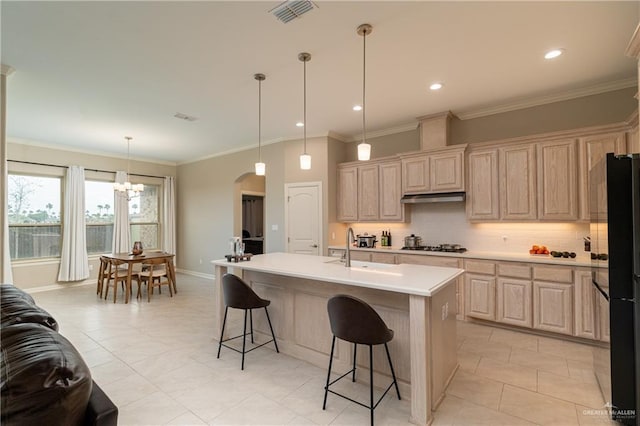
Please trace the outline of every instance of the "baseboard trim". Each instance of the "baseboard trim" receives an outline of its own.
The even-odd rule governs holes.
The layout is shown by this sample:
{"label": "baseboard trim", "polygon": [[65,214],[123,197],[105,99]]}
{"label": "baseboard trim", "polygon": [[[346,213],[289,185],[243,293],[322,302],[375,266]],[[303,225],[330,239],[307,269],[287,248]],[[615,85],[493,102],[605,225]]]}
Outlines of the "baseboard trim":
{"label": "baseboard trim", "polygon": [[21,289],[29,294],[50,291],[58,290],[62,289],[78,287],[92,285],[96,285],[96,279],[95,278],[86,280],[83,281],[75,282],[71,284],[55,284],[43,286],[27,288]]}
{"label": "baseboard trim", "polygon": [[176,267],[176,272],[182,273],[186,275],[189,275],[198,277],[206,279],[210,279],[215,280],[215,276],[214,274],[210,274],[194,271],[177,268]]}

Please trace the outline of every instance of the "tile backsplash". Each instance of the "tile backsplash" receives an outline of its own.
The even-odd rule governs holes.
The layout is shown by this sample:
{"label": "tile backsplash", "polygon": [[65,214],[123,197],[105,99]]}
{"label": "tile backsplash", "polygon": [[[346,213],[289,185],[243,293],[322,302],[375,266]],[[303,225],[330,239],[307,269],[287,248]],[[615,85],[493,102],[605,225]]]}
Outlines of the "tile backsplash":
{"label": "tile backsplash", "polygon": [[421,236],[424,244],[432,245],[444,243],[460,244],[471,251],[512,252],[527,253],[533,244],[545,245],[551,250],[575,252],[580,255],[584,253],[583,237],[589,235],[589,223],[543,223],[531,222],[513,223],[509,222],[491,223],[470,223],[466,217],[464,203],[442,203],[440,204],[420,204],[408,206],[406,213],[411,221],[406,223],[357,223],[351,224],[356,234],[375,234],[379,241],[382,230],[391,230],[393,247],[401,247],[404,241],[404,237],[413,234]]}

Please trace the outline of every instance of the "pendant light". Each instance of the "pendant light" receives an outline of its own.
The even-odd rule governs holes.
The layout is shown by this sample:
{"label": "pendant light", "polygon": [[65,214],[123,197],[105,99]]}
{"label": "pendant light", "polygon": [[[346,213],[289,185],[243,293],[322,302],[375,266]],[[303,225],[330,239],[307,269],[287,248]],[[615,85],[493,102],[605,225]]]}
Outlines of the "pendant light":
{"label": "pendant light", "polygon": [[357,29],[357,33],[363,37],[363,80],[362,103],[362,117],[363,131],[362,142],[358,146],[358,160],[362,161],[366,161],[370,159],[371,145],[366,142],[365,100],[366,76],[366,36],[372,32],[372,26],[369,24],[362,24]]}
{"label": "pendant light", "polygon": [[255,174],[259,176],[265,176],[266,166],[262,161],[261,156],[261,84],[266,78],[264,74],[258,73],[253,76],[258,82],[259,88],[258,95],[258,144],[259,142],[258,151],[259,157],[257,162],[255,164]]}
{"label": "pendant light", "polygon": [[127,175],[125,183],[114,182],[114,190],[127,194],[127,198],[130,200],[133,196],[137,196],[139,193],[144,191],[144,184],[132,184],[130,180],[130,142],[133,138],[129,136],[125,136],[124,138],[127,142]]}
{"label": "pendant light", "polygon": [[306,64],[311,58],[311,54],[304,52],[298,55],[298,59],[303,62],[303,118],[304,140],[304,150],[302,155],[300,155],[300,168],[303,170],[311,170],[311,156],[307,152],[307,135],[306,137],[307,129],[306,106]]}

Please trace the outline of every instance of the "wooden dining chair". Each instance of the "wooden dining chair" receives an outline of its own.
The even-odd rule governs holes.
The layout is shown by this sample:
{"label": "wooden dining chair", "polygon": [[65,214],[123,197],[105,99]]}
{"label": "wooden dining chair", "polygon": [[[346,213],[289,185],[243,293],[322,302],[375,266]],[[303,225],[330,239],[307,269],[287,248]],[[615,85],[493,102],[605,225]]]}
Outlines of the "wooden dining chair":
{"label": "wooden dining chair", "polygon": [[[114,302],[116,304],[118,283],[120,283],[124,292],[125,292],[131,293],[131,289],[126,287],[128,275],[128,264],[124,261],[116,259],[108,259],[108,265],[106,277],[105,301],[108,297],[109,288],[113,287],[113,294]],[[125,301],[128,295],[125,293]]]}
{"label": "wooden dining chair", "polygon": [[156,258],[154,259],[147,259],[142,262],[142,271],[137,274],[138,286],[138,290],[137,297],[142,297],[141,288],[143,283],[147,283],[147,291],[148,301],[150,302],[154,287],[158,287],[158,288],[161,295],[161,288],[164,284],[169,288],[170,296],[173,297],[173,291],[171,281],[169,277],[169,266],[166,258]]}
{"label": "wooden dining chair", "polygon": [[104,282],[108,275],[109,259],[103,255],[99,257],[100,262],[97,280],[97,289],[96,294],[99,294],[101,299],[103,296],[104,286]]}

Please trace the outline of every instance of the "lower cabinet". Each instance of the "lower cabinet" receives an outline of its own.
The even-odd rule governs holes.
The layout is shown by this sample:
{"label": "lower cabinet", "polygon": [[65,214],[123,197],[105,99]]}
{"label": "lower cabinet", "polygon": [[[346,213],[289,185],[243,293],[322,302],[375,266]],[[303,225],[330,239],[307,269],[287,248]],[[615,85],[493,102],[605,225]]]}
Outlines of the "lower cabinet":
{"label": "lower cabinet", "polygon": [[465,273],[465,312],[467,316],[493,321],[496,319],[495,308],[496,281],[495,277],[485,275]]}
{"label": "lower cabinet", "polygon": [[599,339],[599,325],[597,321],[599,307],[596,304],[598,295],[595,293],[597,292],[592,283],[592,276],[591,271],[584,271],[580,270],[575,272],[574,295],[574,306],[575,324],[574,335],[580,337],[595,339]]}
{"label": "lower cabinet", "polygon": [[573,290],[573,286],[569,284],[550,282],[545,282],[533,281],[533,304],[534,308],[533,317],[533,328],[548,331],[564,334],[573,334],[573,300],[572,296]]}
{"label": "lower cabinet", "polygon": [[523,280],[511,278],[498,278],[497,283],[497,321],[508,324],[531,328],[532,324],[532,282],[529,280]]}
{"label": "lower cabinet", "polygon": [[396,264],[396,255],[392,253],[371,252],[371,261],[377,263]]}

